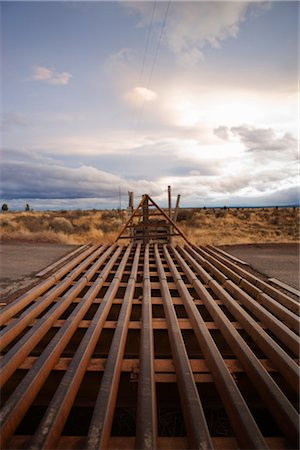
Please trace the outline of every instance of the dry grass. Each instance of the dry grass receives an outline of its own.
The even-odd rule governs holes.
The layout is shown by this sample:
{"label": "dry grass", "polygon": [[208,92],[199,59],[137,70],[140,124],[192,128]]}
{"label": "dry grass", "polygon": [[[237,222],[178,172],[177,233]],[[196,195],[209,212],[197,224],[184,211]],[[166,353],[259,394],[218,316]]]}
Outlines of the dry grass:
{"label": "dry grass", "polygon": [[[257,209],[237,208],[230,209],[187,209],[181,210],[178,219],[178,226],[192,243],[201,244],[223,245],[228,244],[299,242],[299,208],[261,208]],[[0,225],[2,240],[20,240],[46,242],[54,242],[68,244],[79,244],[89,242],[114,241],[126,218],[125,211],[121,215],[116,211],[63,211],[59,212],[12,212],[2,213],[0,219]]]}

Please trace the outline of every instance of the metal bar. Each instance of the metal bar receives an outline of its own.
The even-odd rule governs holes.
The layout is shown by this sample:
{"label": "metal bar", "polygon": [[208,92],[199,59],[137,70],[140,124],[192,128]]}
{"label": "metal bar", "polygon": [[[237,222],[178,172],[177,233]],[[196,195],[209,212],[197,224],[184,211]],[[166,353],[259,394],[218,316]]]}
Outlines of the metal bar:
{"label": "metal bar", "polygon": [[150,201],[161,213],[171,224],[176,230],[188,245],[190,245],[189,241],[188,241],[184,235],[177,226],[172,220],[172,219],[167,216],[164,212],[154,201],[153,199],[148,196]]}
{"label": "metal bar", "polygon": [[175,366],[179,393],[181,402],[188,439],[191,447],[203,450],[213,449],[213,446],[203,410],[197,389],[194,380],[188,357],[182,336],[179,328],[177,319],[169,289],[168,284],[162,262],[159,253],[157,244],[154,245],[157,270],[161,285],[161,292],[163,300],[166,319],[168,324],[168,333]]}
{"label": "metal bar", "polygon": [[95,251],[101,244],[97,244],[86,251],[73,260],[68,264],[61,268],[55,273],[50,277],[31,289],[20,297],[2,309],[0,313],[0,326],[4,325],[6,321],[28,305],[31,301],[35,300],[38,296],[42,295],[62,277],[79,263],[85,259],[89,255]]}
{"label": "metal bar", "polygon": [[294,288],[295,287],[290,286],[283,282],[274,278],[270,278],[267,280],[271,283],[275,284],[280,287],[293,294],[297,296],[298,297],[300,297],[300,292],[299,290]]}
{"label": "metal bar", "polygon": [[174,220],[175,223],[177,220],[179,209],[180,198],[181,196],[182,195],[178,194],[176,202],[175,211],[173,220]]}
{"label": "metal bar", "polygon": [[[81,291],[88,281],[87,274],[83,278],[76,283],[39,321],[6,353],[2,360],[0,384],[2,386],[16,369],[21,362],[36,345],[47,332],[60,315],[65,311],[72,301]],[[94,273],[99,266],[107,257],[112,250],[109,248],[94,267]],[[93,276],[93,272],[90,272],[89,280]]]}
{"label": "metal bar", "polygon": [[[208,252],[220,261],[224,263],[226,267],[233,269],[233,271],[252,283],[259,288],[264,292],[268,294],[278,301],[287,308],[294,312],[295,314],[299,315],[299,300],[295,300],[280,291],[269,284],[266,283],[244,269],[238,266],[227,259],[219,255],[214,252],[209,248],[206,247],[201,249]],[[200,247],[192,246],[197,251],[201,251]]]}
{"label": "metal bar", "polygon": [[[58,359],[60,355],[76,330],[79,322],[84,316],[101,286],[101,282],[99,286],[96,284],[91,288],[92,294],[88,291],[84,297],[82,302],[78,304],[74,310],[66,320],[64,325],[56,334],[36,362],[30,371],[24,377],[11,396],[2,408],[0,413],[1,435],[1,443],[4,444],[17,427],[33,400],[36,396]],[[104,259],[102,256],[97,262],[94,269],[90,271],[89,277],[93,276],[97,269],[102,263]],[[119,251],[118,249],[114,261],[117,259]],[[111,267],[111,258],[109,264]]]}
{"label": "metal bar", "polygon": [[172,204],[171,191],[171,187],[169,184],[168,189],[168,214],[170,219],[172,219]]}
{"label": "metal bar", "polygon": [[148,215],[149,211],[148,202],[148,198],[146,195],[145,200],[142,206],[143,216],[143,223],[145,226],[142,231],[143,244],[144,244],[148,243],[149,239],[148,236],[149,234],[147,226],[149,219]]}
{"label": "metal bar", "polygon": [[[264,449],[268,447],[249,409],[225,363],[219,350],[208,330],[206,324],[202,318],[189,292],[176,267],[170,254],[164,245],[164,252],[172,275],[176,282],[177,288],[183,300],[188,315],[192,324],[197,339],[210,369],[218,391],[235,433],[241,448]],[[172,253],[183,270],[188,268],[187,264],[175,249],[171,247]]]}
{"label": "metal bar", "polygon": [[140,352],[139,377],[137,411],[136,442],[136,450],[148,450],[157,448],[157,425],[156,402],[155,377],[154,358],[153,325],[152,316],[151,293],[151,288],[149,262],[149,243],[145,248],[143,274],[143,294],[141,331]]}
{"label": "metal bar", "polygon": [[[219,268],[224,270],[224,272],[232,279],[222,282],[225,289],[234,294],[238,300],[240,300],[244,305],[247,308],[273,332],[295,355],[298,355],[299,349],[299,339],[287,326],[282,323],[282,319],[288,321],[289,325],[295,329],[299,326],[299,320],[290,312],[286,310],[281,306],[277,306],[272,299],[268,299],[265,295],[262,297],[260,292],[258,296],[259,300],[255,300],[241,289],[238,285],[246,284],[244,280],[234,273],[233,270],[229,269],[222,263],[220,263],[208,254],[202,249],[199,250],[203,256],[218,264]],[[261,305],[260,302],[272,309],[272,312],[275,311],[280,315],[280,320]]]}
{"label": "metal bar", "polygon": [[271,330],[274,334],[276,336],[297,356],[299,355],[299,346],[300,342],[299,339],[294,332],[289,329],[285,324],[270,313],[262,306],[240,288],[234,284],[231,280],[227,280],[224,284],[224,288],[243,304],[246,308],[250,311],[260,320],[265,323],[269,330]]}
{"label": "metal bar", "polygon": [[203,301],[206,307],[213,319],[216,323],[225,339],[239,359],[250,379],[264,400],[267,407],[279,426],[283,431],[287,438],[295,444],[297,442],[298,430],[298,415],[295,409],[265,369],[263,368],[258,359],[250,348],[231,324],[229,320],[219,307],[215,303],[213,298],[198,279],[193,274],[193,279],[189,280],[200,297]]}
{"label": "metal bar", "polygon": [[76,249],[52,264],[48,266],[44,269],[36,274],[35,276],[38,277],[42,277],[51,272],[56,268],[60,266],[63,263],[76,256],[80,253],[87,249],[89,246],[90,248],[91,242],[87,244],[83,245]]}
{"label": "metal bar", "polygon": [[125,293],[117,324],[107,360],[107,362],[101,382],[100,388],[95,405],[89,429],[87,441],[87,449],[106,449],[108,446],[117,396],[122,366],[122,359],[124,354],[127,336],[128,332],[128,328],[137,275],[140,252],[140,244],[135,248],[135,254],[130,276]]}
{"label": "metal bar", "polygon": [[206,248],[212,249],[212,250],[237,263],[244,265],[249,266],[249,263],[238,258],[236,258],[236,257],[221,249],[211,245],[207,245]]}
{"label": "metal bar", "polygon": [[[246,291],[255,297],[256,300],[264,306],[275,315],[286,323],[290,327],[294,330],[293,331],[299,335],[300,329],[300,325],[298,316],[293,312],[285,306],[281,304],[278,300],[274,299],[267,294],[262,291],[258,286],[260,281],[256,278],[250,277],[247,276],[247,279],[241,279],[240,286]],[[233,272],[236,268],[236,265],[231,265]],[[230,275],[230,268],[229,271],[227,269],[227,274],[232,278]],[[204,249],[212,253],[209,249]],[[217,256],[214,252],[213,255]]]}
{"label": "metal bar", "polygon": [[[102,330],[120,282],[131,248],[132,247],[128,247],[123,256],[118,269],[97,311],[90,324],[53,398],[34,436],[31,448],[53,448],[59,438],[75,399],[77,393],[89,362]],[[119,246],[116,257],[109,260],[105,276],[104,281],[119,255],[122,250]],[[99,286],[95,285],[96,291],[96,295],[103,283],[102,281]]]}
{"label": "metal bar", "polygon": [[132,214],[127,221],[120,232],[115,241],[115,243],[116,243],[132,220],[138,211],[139,209],[143,204],[145,200],[146,196],[146,194],[142,196],[142,198]]}
{"label": "metal bar", "polygon": [[[299,384],[299,370],[297,365],[295,362],[264,330],[230,295],[218,282],[208,275],[210,277],[207,281],[209,288],[211,288],[214,294],[218,296],[223,302],[226,307],[230,312],[239,322],[245,330],[258,346],[270,359],[274,365],[287,381],[293,389],[297,389]],[[197,263],[195,259],[198,255],[191,249],[189,249],[190,255],[186,250],[180,249],[179,252],[191,266],[192,266],[196,273],[203,274],[204,269]],[[196,279],[195,274],[189,271],[188,278],[191,283]]]}
{"label": "metal bar", "polygon": [[[106,243],[93,253],[78,266],[70,272],[68,276],[54,287],[47,293],[36,301],[21,314],[18,318],[19,319],[12,322],[3,329],[0,333],[0,350],[4,349],[10,342],[22,332],[31,321],[41,313],[50,305],[54,298],[61,294],[64,290],[70,286],[72,281],[100,254],[109,246]],[[81,281],[87,282],[83,277]]]}
{"label": "metal bar", "polygon": [[[174,373],[175,371],[172,359],[154,359],[154,371],[156,377],[160,372],[167,373]],[[92,356],[85,370],[91,372],[99,372],[104,371],[107,362],[107,358],[93,358]],[[191,368],[195,376],[200,373],[208,374],[210,371],[204,359],[190,359]],[[237,359],[226,358],[224,360],[231,373],[240,373],[244,372],[243,368]],[[72,359],[71,357],[60,357],[53,370],[60,371],[66,371],[70,366]],[[139,359],[133,359],[123,359],[122,364],[122,372],[130,372],[139,365]],[[32,357],[30,356],[25,359],[18,369],[23,369],[28,370],[32,368],[38,357]],[[260,359],[260,362],[267,371],[272,373],[277,371],[277,370],[269,359]],[[140,371],[139,372],[139,379],[141,378]]]}

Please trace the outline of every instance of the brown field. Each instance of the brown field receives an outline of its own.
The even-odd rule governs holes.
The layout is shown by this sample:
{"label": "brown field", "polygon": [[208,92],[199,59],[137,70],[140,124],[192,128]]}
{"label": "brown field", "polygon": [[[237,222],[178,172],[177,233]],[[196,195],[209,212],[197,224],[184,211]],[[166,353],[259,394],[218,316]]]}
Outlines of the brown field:
{"label": "brown field", "polygon": [[[233,244],[299,242],[299,208],[260,208],[254,209],[250,208],[182,209],[179,213],[177,225],[190,241],[195,244],[226,245]],[[88,242],[114,241],[122,225],[128,217],[126,212],[110,211],[101,211],[97,211],[6,212],[1,214],[0,220],[1,240],[15,240],[62,243],[67,244],[80,244]]]}

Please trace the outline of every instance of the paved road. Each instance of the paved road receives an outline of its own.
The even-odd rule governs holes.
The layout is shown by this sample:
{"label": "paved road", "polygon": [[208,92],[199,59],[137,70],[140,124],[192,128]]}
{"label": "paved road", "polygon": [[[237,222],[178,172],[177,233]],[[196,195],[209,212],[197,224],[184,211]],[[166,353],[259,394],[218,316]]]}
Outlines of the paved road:
{"label": "paved road", "polygon": [[299,245],[295,244],[248,244],[246,245],[220,246],[221,249],[246,262],[255,270],[266,275],[277,279],[297,289],[300,289],[299,276],[299,263],[300,259],[299,250]]}
{"label": "paved road", "polygon": [[69,253],[74,250],[75,246],[71,245],[44,243],[5,242],[0,242],[0,289],[1,297],[5,297],[19,289],[23,289],[39,279],[34,276],[40,271]]}
{"label": "paved road", "polygon": [[[11,242],[0,242],[0,290],[2,299],[5,298],[18,290],[27,288],[34,282],[38,281],[35,274],[74,250],[75,246],[59,244],[35,243]],[[221,248],[227,252],[249,263],[253,269],[270,277],[273,277],[299,290],[299,246],[295,244],[248,244],[246,245],[222,246]]]}

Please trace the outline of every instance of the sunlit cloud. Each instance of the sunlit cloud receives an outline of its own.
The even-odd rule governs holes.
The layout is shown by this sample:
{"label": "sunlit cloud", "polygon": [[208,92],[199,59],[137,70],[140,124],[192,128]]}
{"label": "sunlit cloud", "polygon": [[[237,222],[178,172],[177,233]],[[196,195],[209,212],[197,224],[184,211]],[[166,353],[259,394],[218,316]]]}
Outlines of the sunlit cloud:
{"label": "sunlit cloud", "polygon": [[157,99],[157,94],[153,91],[144,87],[142,87],[138,86],[129,91],[125,93],[124,97],[126,101],[133,105],[137,105],[138,106],[144,104],[144,103],[153,102]]}
{"label": "sunlit cloud", "polygon": [[34,66],[32,70],[32,76],[31,74],[30,80],[35,81],[39,81],[44,82],[48,84],[55,85],[64,85],[68,84],[72,76],[69,72],[58,72],[53,69],[50,69],[46,67],[40,66]]}

